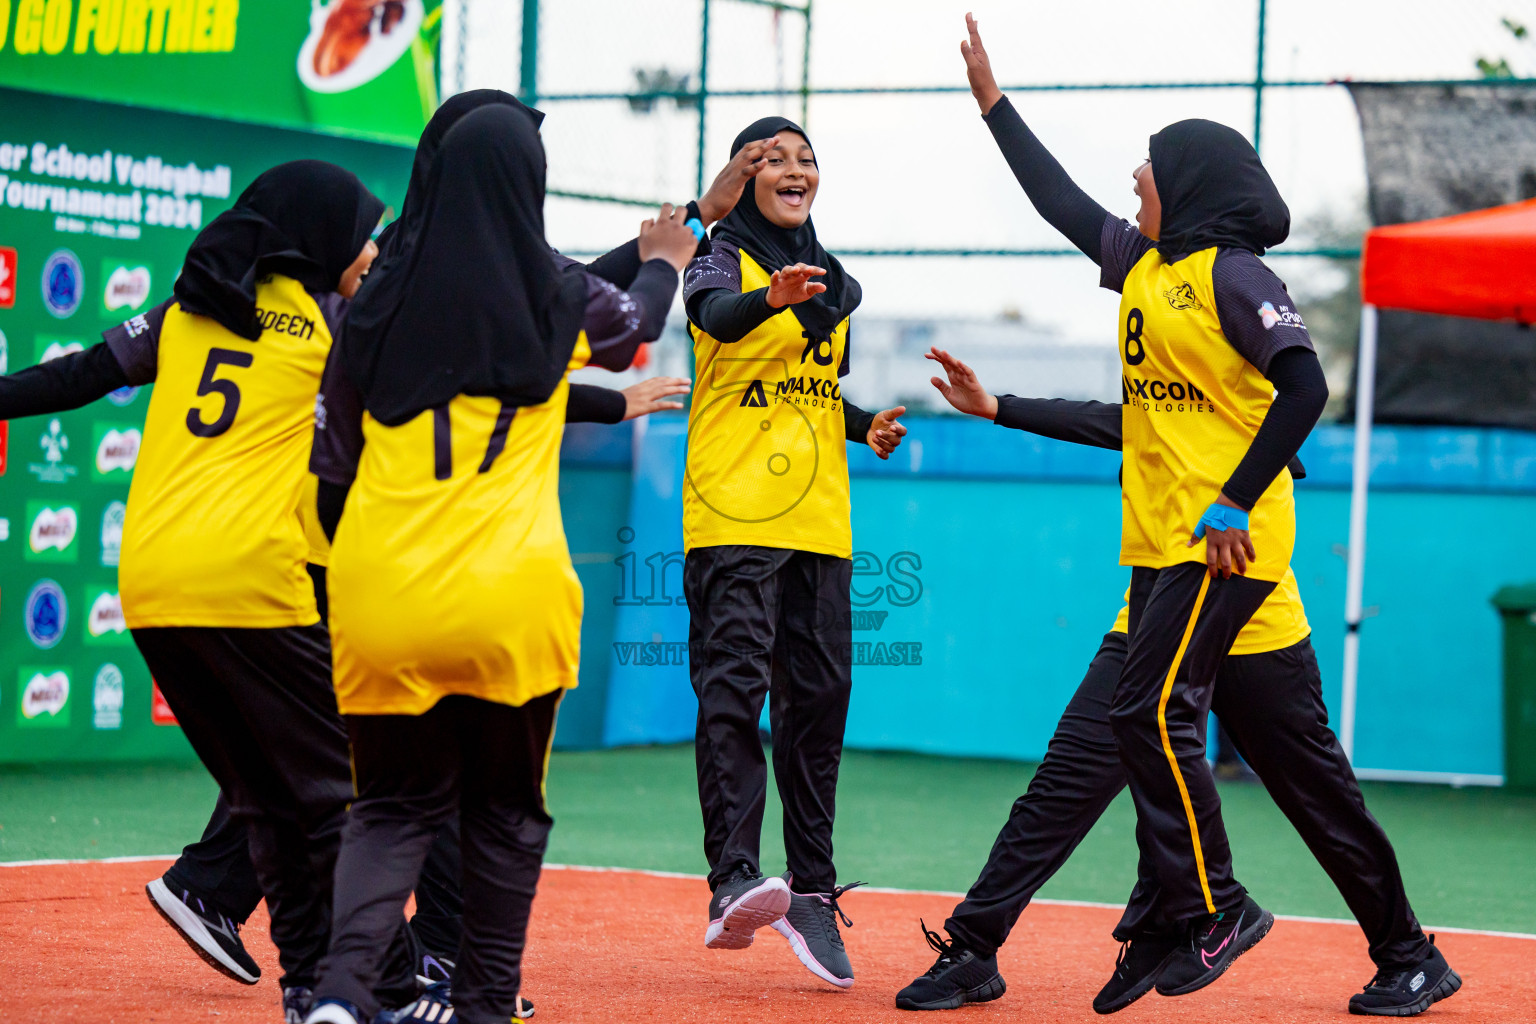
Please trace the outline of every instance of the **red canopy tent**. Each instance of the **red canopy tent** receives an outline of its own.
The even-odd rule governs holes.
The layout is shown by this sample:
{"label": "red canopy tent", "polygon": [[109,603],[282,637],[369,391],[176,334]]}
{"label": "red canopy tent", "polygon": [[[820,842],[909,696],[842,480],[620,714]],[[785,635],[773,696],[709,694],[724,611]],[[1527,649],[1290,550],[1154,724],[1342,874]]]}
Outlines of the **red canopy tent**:
{"label": "red canopy tent", "polygon": [[1377,340],[1377,309],[1385,308],[1489,320],[1512,320],[1528,324],[1536,322],[1536,204],[1534,200],[1427,221],[1378,227],[1367,233],[1363,247],[1361,336],[1357,366],[1356,419],[1346,601],[1346,639],[1340,731],[1341,744],[1352,759],[1363,582]]}

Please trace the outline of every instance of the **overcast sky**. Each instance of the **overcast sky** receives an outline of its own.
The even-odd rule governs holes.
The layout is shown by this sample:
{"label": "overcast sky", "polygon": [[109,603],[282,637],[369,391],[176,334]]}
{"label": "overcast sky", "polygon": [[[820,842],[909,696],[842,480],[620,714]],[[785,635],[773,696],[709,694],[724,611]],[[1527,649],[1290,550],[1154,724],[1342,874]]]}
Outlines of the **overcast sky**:
{"label": "overcast sky", "polygon": [[[966,10],[975,10],[1000,83],[1247,81],[1254,77],[1257,0],[1081,0],[1072,4],[930,0],[815,0],[810,65],[812,87],[965,85],[959,49]],[[1054,247],[1063,243],[1026,203],[966,93],[935,96],[812,97],[807,124],[823,173],[813,217],[826,247]],[[1487,0],[1269,0],[1266,79],[1475,78],[1478,56],[1506,57],[1520,74],[1536,71],[1536,47],[1513,40],[1500,18],[1536,24],[1536,3]],[[1096,270],[1082,258],[853,259],[844,262],[864,284],[866,313],[995,317],[1012,310],[1071,339],[1097,340],[1114,320],[1117,297],[1096,288]],[[1195,115],[1222,121],[1253,135],[1253,95],[1250,90],[1176,90],[1014,94],[1014,104],[1082,186],[1114,213],[1133,215],[1130,172],[1146,153],[1148,136],[1170,122]],[[540,93],[633,91],[636,68],[698,75],[700,0],[542,0]],[[633,114],[624,102],[543,102],[551,188],[680,200],[694,196],[697,114],[665,103],[649,114]],[[1261,152],[1301,227],[1323,214],[1346,220],[1364,217],[1365,179],[1358,121],[1346,91],[1335,87],[1266,90]],[[803,29],[800,17],[733,0],[711,0],[711,88],[799,87]],[[471,0],[463,66],[465,87],[517,87],[521,12],[515,0]],[[637,208],[554,199],[548,209],[549,238],[561,249],[604,249],[632,235],[643,213]],[[724,161],[736,131],[766,113],[800,117],[800,97],[714,100],[707,111],[706,162],[711,174]],[[1298,290],[1326,287],[1332,276],[1313,261],[1276,258],[1272,266]],[[447,74],[454,76],[456,25],[451,10],[445,33]]]}

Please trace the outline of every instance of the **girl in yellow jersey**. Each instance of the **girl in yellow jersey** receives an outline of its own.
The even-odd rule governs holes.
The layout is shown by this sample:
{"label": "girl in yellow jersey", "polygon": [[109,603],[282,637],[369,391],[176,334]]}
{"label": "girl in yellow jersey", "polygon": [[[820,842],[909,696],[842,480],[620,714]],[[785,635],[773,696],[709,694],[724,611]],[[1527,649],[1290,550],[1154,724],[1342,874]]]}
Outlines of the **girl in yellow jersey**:
{"label": "girl in yellow jersey", "polygon": [[[969,40],[961,44],[973,94],[1016,175],[1040,213],[1101,267],[1101,284],[1122,293],[1119,323],[1124,395],[1121,563],[1131,566],[1126,662],[1115,693],[1111,721],[1138,813],[1144,860],[1160,884],[1160,913],[1183,927],[1179,941],[1131,942],[1104,994],[1118,990],[1120,1006],[1154,986],[1163,995],[1182,995],[1208,985],[1267,933],[1273,921],[1234,878],[1219,800],[1205,755],[1204,731],[1218,669],[1242,628],[1287,575],[1296,533],[1292,479],[1286,468],[1322,412],[1328,391],[1307,331],[1283,284],[1258,258],[1288,235],[1290,213],[1250,144],[1230,128],[1202,120],[1178,121],[1151,138],[1149,159],[1136,168],[1137,226],[1111,216],[1073,183],[999,91],[974,23],[968,15]],[[1415,1013],[1456,990],[1459,980],[1432,947],[1422,944],[1423,976],[1386,969],[1350,1004],[1355,1013]],[[1313,757],[1306,768],[1329,772],[1340,787],[1348,768]]]}
{"label": "girl in yellow jersey", "polygon": [[[419,228],[370,277],[349,315],[329,385],[354,387],[364,447],[335,537],[329,576],[336,694],[352,740],[356,792],[337,866],[334,931],[309,1021],[348,1024],[371,1019],[378,1008],[373,991],[387,945],[437,829],[458,810],[462,837],[463,933],[452,988],[452,1018],[472,1024],[505,1024],[517,1007],[523,939],[549,828],[543,783],[559,696],[576,683],[582,594],[568,554],[558,501],[558,458],[571,368],[592,364],[622,370],[642,342],[656,338],[695,240],[680,211],[643,230],[639,254],[645,260],[627,293],[579,271],[561,270],[543,237],[544,155],[532,118],[525,111],[499,103],[470,111],[446,132],[427,173]],[[411,1011],[424,1019],[445,1019],[447,995],[438,990]],[[346,406],[326,398],[328,419]]]}
{"label": "girl in yellow jersey", "polygon": [[[1415,969],[1432,949],[1410,906],[1392,844],[1369,810],[1329,721],[1308,624],[1294,575],[1289,572],[1240,631],[1212,684],[1212,710],[1346,901],[1368,940],[1370,956],[1384,973]],[[1023,797],[1016,801],[976,882],[945,924],[950,941],[930,931],[927,940],[940,954],[939,963],[897,995],[898,1008],[935,1009],[999,997],[1004,989],[995,954],[1033,894],[1059,869],[1127,782],[1110,722],[1110,707],[1127,655],[1128,607],[1122,608],[1056,728],[1047,753]],[[938,348],[928,355],[946,371],[934,382],[955,409],[1009,427],[1066,441],[1119,450],[1122,446],[1120,405],[990,395],[967,365]],[[1161,918],[1159,881],[1144,858],[1135,892],[1115,933],[1127,946],[1113,976],[1093,1003],[1101,1014],[1121,1009],[1149,991],[1156,979],[1149,967],[1165,961],[1175,945]],[[1288,467],[1297,481],[1306,475],[1298,458]]]}
{"label": "girl in yellow jersey", "polygon": [[[198,235],[188,253],[172,299],[106,333],[104,344],[15,378],[31,392],[29,408],[6,408],[5,415],[43,411],[36,402],[64,400],[64,386],[98,390],[70,400],[76,406],[118,386],[154,384],[128,502],[119,575],[124,614],[135,641],[188,739],[227,797],[231,816],[248,831],[251,858],[271,915],[271,936],[279,951],[285,1007],[303,1007],[329,934],[332,867],[350,789],[347,744],[330,685],[330,649],[306,566],[312,554],[302,505],[312,482],[305,465],[313,434],[313,406],[337,314],[376,252],[370,237],[384,208],[349,171],[317,161],[297,161],[267,170]],[[190,909],[169,898],[155,903],[170,920]],[[238,927],[213,915],[234,936]]]}
{"label": "girl in yellow jersey", "polygon": [[[712,253],[689,266],[685,288],[697,383],[690,413],[684,506],[685,592],[690,612],[690,674],[699,702],[696,753],[712,897],[705,939],[708,948],[744,948],[760,926],[773,925],[811,973],[840,988],[853,985],[853,973],[837,929],[839,888],[831,854],[835,793],[851,686],[850,629],[851,531],[846,443],[869,444],[883,459],[901,441],[900,407],[872,415],[848,403],[839,382],[849,368],[849,317],[861,300],[861,287],[819,243],[809,215],[820,182],[816,157],[803,131],[787,119],[771,117],[748,126],[733,143],[733,155],[757,140],[773,139],[766,165],[733,211],[715,228]],[[759,841],[767,778],[757,723],[769,690],[775,773],[783,806],[788,878],[763,877],[759,867]]]}

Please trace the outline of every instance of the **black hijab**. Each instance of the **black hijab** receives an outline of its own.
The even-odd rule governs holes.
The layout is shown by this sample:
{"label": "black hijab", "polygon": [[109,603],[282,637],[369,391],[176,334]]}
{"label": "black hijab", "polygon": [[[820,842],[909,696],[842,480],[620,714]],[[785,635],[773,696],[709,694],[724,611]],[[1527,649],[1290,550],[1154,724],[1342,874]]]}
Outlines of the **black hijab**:
{"label": "black hijab", "polygon": [[[755,196],[755,179],[748,182],[736,207],[713,229],[712,238],[724,239],[742,249],[769,273],[799,262],[821,267],[828,273],[812,280],[826,286],[826,291],[789,307],[803,326],[816,337],[825,338],[860,305],[862,290],[858,281],[846,273],[840,262],[821,246],[810,217],[799,228],[789,229],[774,224],[759,209]],[[782,131],[794,132],[809,141],[802,128],[785,118],[775,116],[761,119],[748,126],[734,140],[731,151],[733,157],[750,142],[771,137]]]}
{"label": "black hijab", "polygon": [[1158,250],[1170,262],[1213,246],[1235,247],[1260,255],[1289,236],[1289,210],[1252,145],[1236,130],[1209,120],[1191,119],[1174,123],[1151,137],[1149,150],[1155,185],[1163,208]]}
{"label": "black hijab", "polygon": [[294,278],[313,294],[334,291],[377,225],[385,207],[349,170],[318,160],[300,160],[278,165],[259,175],[230,207],[201,230],[189,249],[173,292],[184,310],[212,318],[232,332],[254,342],[262,332],[256,313],[256,283],[268,274],[279,273]]}
{"label": "black hijab", "polygon": [[522,111],[531,118],[536,129],[543,123],[544,115],[540,110],[527,106],[510,94],[496,89],[480,89],[457,94],[445,101],[433,115],[423,132],[416,149],[411,175],[399,216],[386,227],[379,237],[380,261],[388,260],[404,247],[419,228],[422,215],[423,196],[429,171],[446,133],[465,115],[484,106],[501,105]]}
{"label": "black hijab", "polygon": [[413,235],[403,236],[389,265],[371,272],[349,310],[341,344],[344,363],[361,392],[366,409],[382,424],[396,426],[461,394],[498,397],[511,408],[546,402],[565,373],[586,309],[585,276],[560,273],[544,236],[545,155],[533,122],[523,111],[492,103],[466,114],[444,134],[420,192],[420,222]]}

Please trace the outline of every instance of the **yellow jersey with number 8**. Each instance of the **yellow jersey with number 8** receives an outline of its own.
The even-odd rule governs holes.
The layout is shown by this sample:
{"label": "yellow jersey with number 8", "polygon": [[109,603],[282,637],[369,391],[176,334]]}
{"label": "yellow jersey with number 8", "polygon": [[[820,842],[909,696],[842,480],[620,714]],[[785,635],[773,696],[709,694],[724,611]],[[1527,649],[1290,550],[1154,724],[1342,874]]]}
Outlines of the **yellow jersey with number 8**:
{"label": "yellow jersey with number 8", "polygon": [[314,401],[332,339],[319,306],[296,280],[275,275],[257,285],[257,307],[264,329],[256,342],[239,337],[209,318],[190,314],[174,303],[167,309],[159,335],[156,378],[127,506],[119,572],[123,610],[128,627],[191,626],[242,628],[278,628],[313,624],[319,618],[306,562],[312,552],[300,508],[310,477],[307,464],[313,437]]}
{"label": "yellow jersey with number 8", "polygon": [[[1125,277],[1121,302],[1123,389],[1122,425],[1124,452],[1121,565],[1155,568],[1206,560],[1205,541],[1186,546],[1197,524],[1246,453],[1273,400],[1273,385],[1227,341],[1217,314],[1212,272],[1218,249],[1212,247],[1169,264],[1155,248],[1145,253]],[[1289,470],[1282,470],[1250,512],[1250,533],[1258,558],[1247,566],[1247,577],[1279,583],[1287,575],[1296,537],[1293,483]]]}

